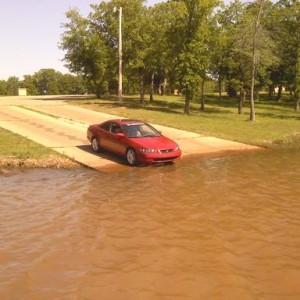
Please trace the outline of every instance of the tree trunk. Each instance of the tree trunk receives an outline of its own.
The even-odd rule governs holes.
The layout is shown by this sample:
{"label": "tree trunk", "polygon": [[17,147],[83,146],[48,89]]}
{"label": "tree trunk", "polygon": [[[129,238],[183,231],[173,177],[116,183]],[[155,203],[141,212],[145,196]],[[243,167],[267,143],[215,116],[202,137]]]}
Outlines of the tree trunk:
{"label": "tree trunk", "polygon": [[[299,111],[300,107],[300,70],[300,46],[298,42],[297,56],[296,61],[295,84],[295,93],[294,97],[295,101],[295,110],[298,111]],[[298,41],[300,37],[300,31],[298,27]]]}
{"label": "tree trunk", "polygon": [[158,86],[158,94],[161,95],[162,95],[161,82]]}
{"label": "tree trunk", "polygon": [[228,88],[228,95],[231,99],[232,98],[237,96],[237,92],[235,88],[229,83]]}
{"label": "tree trunk", "polygon": [[167,78],[164,78],[164,80],[162,86],[162,95],[165,95],[166,93],[167,82]]}
{"label": "tree trunk", "polygon": [[254,64],[252,68],[251,83],[250,100],[250,121],[254,122],[256,119],[255,112],[254,97],[254,93],[255,77],[255,66]]}
{"label": "tree trunk", "polygon": [[279,102],[281,99],[282,94],[282,90],[283,88],[281,84],[280,84],[278,88],[278,91],[276,100]]}
{"label": "tree trunk", "polygon": [[269,88],[268,94],[268,98],[271,99],[274,93],[274,86],[272,85],[268,85],[268,90]]}
{"label": "tree trunk", "polygon": [[219,73],[218,80],[218,89],[219,97],[221,100],[222,96],[222,79],[220,74]]}
{"label": "tree trunk", "polygon": [[154,95],[153,97],[154,93],[154,73],[152,73],[151,78],[150,93],[150,102],[152,103],[154,100]]}
{"label": "tree trunk", "polygon": [[186,114],[190,114],[190,92],[188,88],[186,88],[185,103],[184,113]]}
{"label": "tree trunk", "polygon": [[140,104],[145,104],[144,86],[144,75],[142,71],[140,73]]}
{"label": "tree trunk", "polygon": [[205,96],[204,89],[205,81],[206,80],[202,79],[201,88],[201,105],[200,109],[201,111],[205,111]]}
{"label": "tree trunk", "polygon": [[243,87],[241,87],[240,90],[239,103],[238,110],[238,114],[243,114],[243,107],[245,99],[246,93]]}

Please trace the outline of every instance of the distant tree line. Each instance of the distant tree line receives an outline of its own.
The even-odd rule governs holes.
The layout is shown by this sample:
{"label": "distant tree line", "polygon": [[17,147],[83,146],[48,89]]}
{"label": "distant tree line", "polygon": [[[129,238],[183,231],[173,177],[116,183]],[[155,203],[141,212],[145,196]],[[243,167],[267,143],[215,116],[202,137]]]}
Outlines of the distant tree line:
{"label": "distant tree line", "polygon": [[77,76],[69,74],[63,74],[53,69],[42,69],[32,75],[25,75],[23,80],[21,80],[15,76],[10,77],[6,80],[0,80],[0,95],[5,95],[9,96],[18,95],[18,88],[27,88],[27,95],[62,95],[83,94],[88,91],[88,85],[81,76]]}
{"label": "distant tree line", "polygon": [[265,89],[272,95],[276,86],[279,91],[277,96],[279,101],[283,87],[290,91],[296,109],[299,110],[300,62],[300,0],[281,0],[276,3],[266,0],[256,0],[246,3],[236,0],[226,6],[219,0],[171,0],[147,8],[144,0],[111,0],[91,5],[91,11],[87,17],[82,16],[76,8],[66,12],[67,22],[63,25],[64,31],[61,37],[60,46],[65,52],[65,62],[70,71],[83,77],[98,96],[108,93],[116,93],[118,88],[118,13],[113,9],[123,7],[122,31],[123,35],[123,65],[124,93],[139,91],[141,104],[145,101],[144,94],[148,91],[152,102],[154,93],[179,90],[185,95],[185,113],[189,113],[191,100],[201,100],[201,110],[205,107],[204,95],[206,83],[211,80],[217,81],[220,97],[223,86],[229,95],[239,97],[241,111],[246,93],[251,101],[251,120],[255,119],[254,102],[260,90]]}

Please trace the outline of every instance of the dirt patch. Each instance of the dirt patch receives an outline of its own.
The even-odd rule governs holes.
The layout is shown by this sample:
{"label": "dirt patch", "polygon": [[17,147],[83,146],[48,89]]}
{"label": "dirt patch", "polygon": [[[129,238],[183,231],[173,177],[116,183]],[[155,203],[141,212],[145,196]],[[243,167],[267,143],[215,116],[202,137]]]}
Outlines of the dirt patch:
{"label": "dirt patch", "polygon": [[65,169],[69,169],[78,168],[82,165],[78,163],[71,160],[67,158],[56,156],[49,156],[49,157],[38,159],[27,159],[9,158],[11,157],[5,158],[0,158],[0,174],[4,174],[4,175],[9,171],[6,169],[17,168],[44,168]]}

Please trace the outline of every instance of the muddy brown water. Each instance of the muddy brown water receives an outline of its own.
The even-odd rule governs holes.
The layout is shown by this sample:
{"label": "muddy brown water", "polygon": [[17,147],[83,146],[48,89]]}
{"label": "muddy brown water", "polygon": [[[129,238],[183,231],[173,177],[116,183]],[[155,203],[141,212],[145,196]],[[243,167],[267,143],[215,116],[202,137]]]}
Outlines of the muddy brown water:
{"label": "muddy brown water", "polygon": [[269,152],[217,155],[202,157],[185,158],[174,165],[155,167],[129,168],[125,171],[104,173],[86,169],[76,170],[28,170],[0,177],[0,299],[28,299],[32,300],[59,299],[102,299],[106,300],[183,299],[244,299],[293,300],[300,299],[300,164],[299,153],[295,151]]}

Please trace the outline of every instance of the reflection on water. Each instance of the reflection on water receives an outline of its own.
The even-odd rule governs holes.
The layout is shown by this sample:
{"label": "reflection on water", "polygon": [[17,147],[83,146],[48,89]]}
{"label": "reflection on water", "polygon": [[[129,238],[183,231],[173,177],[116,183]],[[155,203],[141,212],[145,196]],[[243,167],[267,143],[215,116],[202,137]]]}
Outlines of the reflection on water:
{"label": "reflection on water", "polygon": [[300,299],[300,220],[299,184],[300,180],[300,161],[297,152],[267,152],[217,156],[187,158],[173,165],[160,167],[130,168],[124,172],[101,173],[90,170],[63,171],[51,170],[31,170],[0,178],[1,187],[0,194],[0,299],[102,299],[107,300],[122,299],[269,299]]}

